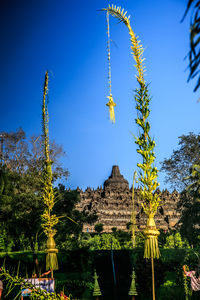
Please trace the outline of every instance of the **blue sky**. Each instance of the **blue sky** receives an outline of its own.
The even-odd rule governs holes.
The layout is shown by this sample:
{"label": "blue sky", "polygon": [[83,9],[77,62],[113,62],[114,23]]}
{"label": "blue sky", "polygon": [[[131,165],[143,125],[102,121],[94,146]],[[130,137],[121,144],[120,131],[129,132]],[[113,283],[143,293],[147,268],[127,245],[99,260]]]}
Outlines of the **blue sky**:
{"label": "blue sky", "polygon": [[[193,93],[195,80],[187,84],[188,72],[187,68],[188,60],[183,60],[189,50],[189,16],[181,23],[187,2],[183,0],[168,0],[164,1],[154,0],[133,0],[111,2],[100,0],[69,1],[65,0],[2,0],[0,6],[0,70],[0,99],[1,103],[0,118],[0,131],[15,131],[21,126],[28,135],[41,133],[41,112],[42,92],[45,72],[48,68],[50,73],[49,92],[50,138],[62,145],[67,155],[62,161],[71,173],[66,186],[73,188],[79,187],[84,189],[88,186],[95,188],[103,184],[104,180],[110,175],[112,165],[117,164],[125,178],[132,184],[133,172],[137,169],[136,165],[140,158],[136,151],[136,146],[131,133],[137,136],[137,127],[134,120],[136,116],[134,97],[134,89],[138,86],[135,77],[136,71],[130,49],[130,38],[126,27],[122,24],[118,24],[116,19],[110,16],[111,52],[112,84],[112,91],[114,99],[117,104],[116,110],[116,121],[114,125],[109,122],[108,111],[106,106],[108,93],[106,44],[107,42],[105,13],[98,10],[107,7],[108,3],[122,6],[131,16],[131,24],[134,31],[141,41],[145,50],[144,54],[147,71],[145,80],[150,83],[149,90],[152,97],[150,118],[151,126],[151,134],[156,140],[156,166],[160,167],[159,162],[169,157],[177,146],[179,136],[191,132],[199,133],[199,115],[200,107],[197,101],[199,92]],[[164,182],[164,174],[160,173],[159,179],[161,190],[168,186]]]}

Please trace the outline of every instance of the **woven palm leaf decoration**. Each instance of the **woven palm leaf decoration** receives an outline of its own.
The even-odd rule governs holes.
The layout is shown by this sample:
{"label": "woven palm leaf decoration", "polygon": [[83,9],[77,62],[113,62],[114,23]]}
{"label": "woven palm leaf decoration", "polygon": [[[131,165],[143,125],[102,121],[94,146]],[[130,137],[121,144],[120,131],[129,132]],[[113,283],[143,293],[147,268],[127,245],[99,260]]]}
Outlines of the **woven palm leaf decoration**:
{"label": "woven palm leaf decoration", "polygon": [[56,233],[55,226],[58,222],[58,217],[54,214],[52,212],[54,205],[54,196],[52,182],[52,162],[49,155],[49,127],[48,129],[49,119],[47,105],[46,101],[46,97],[48,93],[48,71],[45,74],[45,79],[43,95],[42,114],[42,118],[43,140],[43,148],[45,160],[44,162],[43,189],[43,193],[42,197],[45,205],[45,209],[42,215],[42,226],[45,233],[47,237],[47,246],[46,253],[47,251],[46,262],[46,269],[56,270],[58,269],[57,252],[54,236]]}
{"label": "woven palm leaf decoration", "polygon": [[157,183],[158,169],[154,166],[155,154],[154,150],[155,142],[150,136],[150,124],[148,120],[150,111],[149,106],[150,98],[148,92],[148,86],[144,79],[145,65],[144,67],[143,48],[141,43],[136,36],[131,27],[129,18],[121,7],[111,6],[109,4],[108,8],[102,9],[125,24],[129,31],[131,43],[131,48],[133,57],[136,63],[135,66],[137,70],[136,77],[140,87],[136,89],[135,99],[136,103],[137,117],[135,120],[139,128],[139,135],[136,139],[136,143],[138,146],[137,152],[142,156],[142,163],[138,163],[139,173],[138,181],[141,187],[140,193],[141,195],[141,204],[148,218],[146,227],[144,232],[146,238],[145,241],[144,258],[159,258],[160,252],[159,254],[158,242],[157,238],[159,234],[155,224],[154,217],[160,202],[160,198],[155,192],[159,184]]}
{"label": "woven palm leaf decoration", "polygon": [[134,297],[138,295],[136,288],[136,284],[135,279],[135,276],[136,278],[134,269],[133,267],[132,272],[131,278],[132,278],[130,289],[128,295],[132,296],[132,300],[133,300],[136,298]]}
{"label": "woven palm leaf decoration", "polygon": [[98,279],[99,275],[98,277],[95,269],[94,276],[94,283],[93,296],[97,298],[95,299],[97,300],[100,298],[98,297],[102,295],[99,285]]}

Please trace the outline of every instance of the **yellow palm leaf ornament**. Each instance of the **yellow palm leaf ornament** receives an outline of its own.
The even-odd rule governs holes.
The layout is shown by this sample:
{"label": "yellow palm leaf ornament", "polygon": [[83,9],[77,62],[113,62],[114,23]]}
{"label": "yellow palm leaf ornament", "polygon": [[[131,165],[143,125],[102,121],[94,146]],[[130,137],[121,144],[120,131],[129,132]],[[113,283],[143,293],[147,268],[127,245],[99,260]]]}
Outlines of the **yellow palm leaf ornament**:
{"label": "yellow palm leaf ornament", "polygon": [[109,113],[111,122],[115,123],[115,117],[114,108],[116,105],[116,103],[114,103],[113,98],[111,93],[109,96],[106,97],[110,100],[109,101],[106,105],[109,107]]}
{"label": "yellow palm leaf ornament", "polygon": [[[159,205],[160,200],[159,196],[154,192],[159,185],[157,181],[158,171],[154,165],[155,155],[154,151],[155,141],[149,136],[150,126],[148,119],[150,111],[149,106],[150,98],[148,94],[148,87],[144,79],[145,68],[143,64],[144,60],[143,55],[143,47],[131,28],[129,17],[126,16],[127,12],[119,7],[109,5],[108,8],[104,9],[106,12],[115,17],[125,24],[128,28],[131,39],[131,46],[132,54],[136,63],[135,66],[137,70],[136,78],[139,84],[139,88],[137,88],[135,97],[137,114],[136,123],[139,127],[139,137],[135,139],[138,146],[137,152],[142,156],[142,163],[138,163],[139,171],[139,176],[138,180],[141,187],[140,194],[141,192],[141,204],[148,218],[146,228],[144,232],[146,238],[145,243],[144,258],[159,258],[160,253],[159,252],[157,237],[160,234],[155,225],[154,216]],[[109,109],[113,109],[112,98],[111,96],[109,102],[110,102]]]}
{"label": "yellow palm leaf ornament", "polygon": [[48,125],[49,119],[46,101],[46,97],[48,93],[48,72],[46,72],[45,77],[44,89],[43,94],[42,117],[43,134],[44,154],[45,159],[44,164],[43,196],[42,196],[45,207],[44,213],[42,215],[42,226],[45,233],[47,237],[47,246],[46,253],[47,251],[46,262],[46,270],[52,269],[52,278],[53,276],[53,270],[57,270],[58,268],[57,254],[58,250],[56,249],[56,245],[54,240],[54,236],[56,233],[55,226],[58,222],[59,218],[56,215],[52,214],[52,212],[54,205],[54,196],[52,182],[52,162],[49,155],[49,130]]}

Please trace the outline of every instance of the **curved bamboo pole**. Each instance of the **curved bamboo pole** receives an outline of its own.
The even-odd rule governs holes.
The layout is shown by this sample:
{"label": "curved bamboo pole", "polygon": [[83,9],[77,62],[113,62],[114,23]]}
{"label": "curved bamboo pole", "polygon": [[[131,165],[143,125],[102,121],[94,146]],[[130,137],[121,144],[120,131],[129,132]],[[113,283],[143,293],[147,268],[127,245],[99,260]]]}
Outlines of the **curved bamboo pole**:
{"label": "curved bamboo pole", "polygon": [[[131,46],[132,54],[136,63],[135,67],[137,71],[136,77],[139,84],[139,88],[137,88],[135,97],[137,114],[136,123],[140,127],[139,136],[135,141],[138,146],[137,152],[142,156],[143,162],[137,164],[140,170],[138,180],[142,188],[140,191],[141,200],[141,204],[148,218],[146,227],[144,231],[145,237],[145,241],[144,258],[151,258],[152,270],[152,284],[153,300],[155,299],[154,269],[154,258],[159,258],[160,254],[158,246],[158,238],[159,232],[156,227],[154,217],[160,202],[159,196],[154,192],[159,185],[157,181],[158,172],[157,168],[153,165],[155,158],[154,148],[155,146],[155,141],[149,136],[150,126],[148,119],[150,111],[149,106],[150,98],[148,92],[148,86],[144,79],[144,74],[145,70],[143,54],[143,48],[131,27],[129,18],[121,7],[111,6],[109,4],[108,8],[101,9],[123,22],[127,26],[131,39]],[[117,105],[110,100],[108,104],[110,112],[111,110],[114,115],[114,106]],[[115,119],[115,118],[112,114],[112,118]]]}

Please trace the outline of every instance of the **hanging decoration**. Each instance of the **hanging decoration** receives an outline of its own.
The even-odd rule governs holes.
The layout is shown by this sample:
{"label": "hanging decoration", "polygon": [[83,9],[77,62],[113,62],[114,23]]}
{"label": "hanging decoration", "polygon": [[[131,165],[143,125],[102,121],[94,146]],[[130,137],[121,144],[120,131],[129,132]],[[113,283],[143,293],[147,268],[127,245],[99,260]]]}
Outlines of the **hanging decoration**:
{"label": "hanging decoration", "polygon": [[110,51],[110,36],[109,19],[109,12],[107,12],[107,31],[108,39],[107,43],[108,57],[108,76],[109,92],[109,96],[106,97],[110,100],[109,101],[106,105],[109,107],[109,113],[111,122],[115,123],[115,118],[114,107],[117,105],[114,102],[112,94],[111,81],[111,64],[110,60],[111,56]]}

